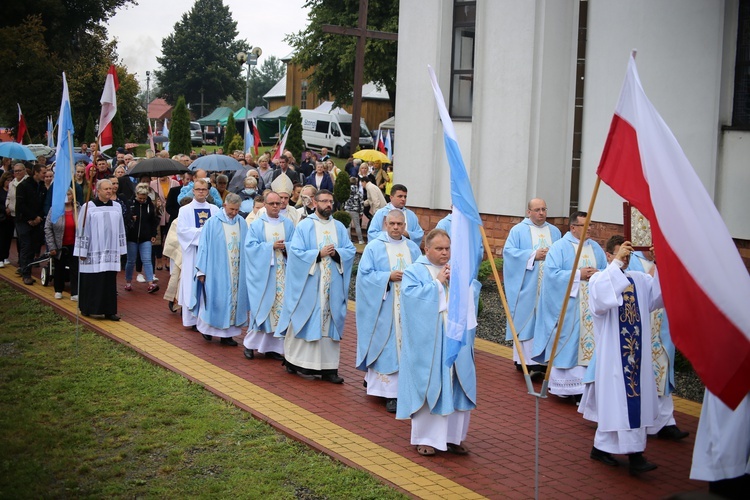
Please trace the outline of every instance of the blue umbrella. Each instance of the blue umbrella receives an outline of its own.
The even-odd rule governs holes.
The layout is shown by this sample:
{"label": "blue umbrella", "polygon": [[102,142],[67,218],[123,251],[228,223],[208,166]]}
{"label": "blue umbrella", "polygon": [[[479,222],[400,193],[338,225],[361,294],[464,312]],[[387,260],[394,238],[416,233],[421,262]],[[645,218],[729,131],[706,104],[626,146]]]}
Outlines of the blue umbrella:
{"label": "blue umbrella", "polygon": [[27,160],[30,161],[36,160],[36,157],[32,151],[27,147],[15,142],[2,142],[0,145],[0,156],[13,159]]}
{"label": "blue umbrella", "polygon": [[192,162],[189,168],[194,171],[194,170],[201,169],[207,171],[217,171],[242,170],[242,165],[232,157],[224,155],[214,154],[210,154],[198,158]]}

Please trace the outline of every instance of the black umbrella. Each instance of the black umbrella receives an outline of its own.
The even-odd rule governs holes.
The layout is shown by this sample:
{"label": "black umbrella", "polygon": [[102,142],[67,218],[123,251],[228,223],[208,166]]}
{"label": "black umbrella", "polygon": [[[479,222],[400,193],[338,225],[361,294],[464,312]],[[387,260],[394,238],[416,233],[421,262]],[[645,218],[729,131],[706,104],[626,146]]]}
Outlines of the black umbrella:
{"label": "black umbrella", "polygon": [[190,171],[185,166],[178,161],[166,158],[156,157],[154,158],[146,159],[139,161],[135,167],[127,175],[137,177],[141,175],[147,174],[155,177],[166,176],[185,173]]}

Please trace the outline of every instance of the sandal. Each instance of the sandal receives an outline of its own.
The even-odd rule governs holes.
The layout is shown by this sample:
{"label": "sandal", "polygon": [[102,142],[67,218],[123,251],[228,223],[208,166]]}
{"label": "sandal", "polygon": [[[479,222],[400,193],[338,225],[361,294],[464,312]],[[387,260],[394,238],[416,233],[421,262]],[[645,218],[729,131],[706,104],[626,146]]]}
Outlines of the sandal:
{"label": "sandal", "polygon": [[435,449],[431,446],[425,445],[417,445],[416,448],[417,453],[421,455],[422,456],[434,456],[436,453]]}
{"label": "sandal", "polygon": [[466,455],[470,452],[469,451],[465,446],[458,444],[447,443],[447,451],[458,455]]}

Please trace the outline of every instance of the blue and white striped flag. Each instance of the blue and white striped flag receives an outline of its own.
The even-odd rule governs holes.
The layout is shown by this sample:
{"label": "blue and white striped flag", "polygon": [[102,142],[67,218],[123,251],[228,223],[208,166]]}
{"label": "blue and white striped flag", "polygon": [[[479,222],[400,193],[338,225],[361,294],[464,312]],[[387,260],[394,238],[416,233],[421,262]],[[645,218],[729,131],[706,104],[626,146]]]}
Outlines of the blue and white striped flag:
{"label": "blue and white striped flag", "polygon": [[51,148],[55,148],[54,131],[54,127],[52,117],[48,116],[47,127],[47,146]]}
{"label": "blue and white striped flag", "polygon": [[63,86],[62,98],[58,123],[58,134],[56,154],[56,161],[50,217],[52,222],[56,222],[64,213],[68,190],[72,184],[74,164],[73,157],[73,143],[74,129],[66,76],[62,74]]}
{"label": "blue and white striped flag", "polygon": [[454,363],[459,351],[466,343],[466,331],[477,327],[474,297],[472,284],[478,270],[477,250],[479,228],[482,224],[473,193],[472,187],[461,154],[454,127],[447,109],[433,69],[428,65],[428,69],[440,117],[443,124],[444,140],[450,171],[452,210],[450,274],[450,288],[448,308],[448,322],[446,336],[448,336],[446,365],[450,366]]}
{"label": "blue and white striped flag", "polygon": [[[165,138],[169,139],[168,119],[165,118],[164,121],[163,125],[162,134]],[[163,145],[163,149],[168,152],[169,152],[169,141],[167,140]]]}

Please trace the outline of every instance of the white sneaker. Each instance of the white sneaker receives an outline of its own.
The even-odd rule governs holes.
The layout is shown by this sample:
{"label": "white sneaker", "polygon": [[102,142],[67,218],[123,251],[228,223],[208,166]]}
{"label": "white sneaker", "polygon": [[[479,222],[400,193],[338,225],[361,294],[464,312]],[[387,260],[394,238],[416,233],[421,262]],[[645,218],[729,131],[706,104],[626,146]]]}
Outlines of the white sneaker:
{"label": "white sneaker", "polygon": [[3,262],[4,265],[9,265],[12,263],[7,259],[6,258]]}
{"label": "white sneaker", "polygon": [[0,268],[4,268],[5,266],[4,262],[2,261],[0,261]]}
{"label": "white sneaker", "polygon": [[153,282],[158,282],[159,280],[159,278],[154,275],[153,280]]}
{"label": "white sneaker", "polygon": [[76,302],[78,302],[78,295],[75,295],[71,296],[70,300]]}
{"label": "white sneaker", "polygon": [[143,274],[138,274],[136,278],[136,281],[140,283],[145,283],[146,281],[146,280]]}
{"label": "white sneaker", "polygon": [[56,300],[57,299],[62,299],[62,295],[63,296],[61,292],[55,292],[54,296]]}

